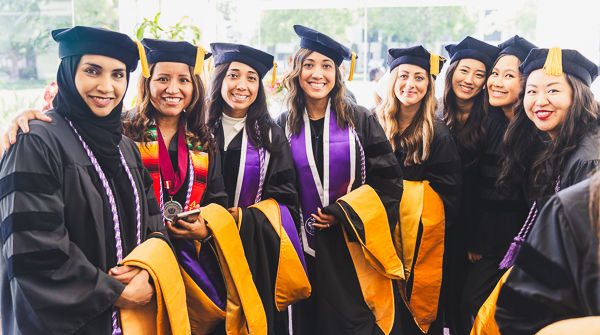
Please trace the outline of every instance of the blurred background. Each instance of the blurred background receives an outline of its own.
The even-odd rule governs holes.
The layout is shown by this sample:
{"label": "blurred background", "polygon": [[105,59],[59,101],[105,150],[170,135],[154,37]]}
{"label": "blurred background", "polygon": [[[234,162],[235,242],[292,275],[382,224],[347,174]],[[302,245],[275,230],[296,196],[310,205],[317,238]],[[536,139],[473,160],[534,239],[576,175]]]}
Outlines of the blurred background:
{"label": "blurred background", "polygon": [[[144,37],[157,38],[184,39],[201,45],[208,50],[210,42],[228,42],[248,44],[274,54],[278,65],[276,83],[269,93],[269,106],[274,117],[284,110],[284,93],[276,88],[290,63],[290,57],[298,47],[299,40],[292,29],[293,24],[306,25],[327,34],[350,47],[358,56],[354,79],[346,85],[355,95],[358,103],[369,108],[374,106],[374,90],[380,77],[386,70],[386,52],[388,48],[422,44],[431,51],[447,57],[443,45],[457,42],[470,35],[496,45],[517,33],[541,47],[559,46],[578,50],[596,63],[600,63],[600,2],[577,0],[536,0],[468,1],[434,0],[407,1],[399,0],[305,0],[298,2],[286,0],[29,0],[0,0],[0,16],[3,23],[0,27],[0,125],[5,124],[21,108],[41,108],[45,106],[44,93],[53,89],[47,85],[54,81],[59,62],[56,43],[50,37],[50,30],[77,25],[106,26],[140,39]],[[138,73],[134,73],[126,98],[126,107],[130,108],[133,104]],[[442,95],[443,74],[437,78],[437,97]],[[600,100],[600,85],[597,80],[592,86],[596,96]],[[270,74],[265,77],[267,87],[273,87]],[[349,62],[344,66],[349,72]]]}

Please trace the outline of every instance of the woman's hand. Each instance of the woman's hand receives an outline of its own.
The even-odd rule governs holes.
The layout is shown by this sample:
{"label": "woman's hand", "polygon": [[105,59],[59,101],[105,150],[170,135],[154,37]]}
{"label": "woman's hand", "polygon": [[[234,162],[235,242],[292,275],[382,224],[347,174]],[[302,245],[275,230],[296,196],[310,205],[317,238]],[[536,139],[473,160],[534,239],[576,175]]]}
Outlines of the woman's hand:
{"label": "woman's hand", "polygon": [[150,276],[146,270],[140,269],[137,275],[134,276],[127,285],[113,306],[120,308],[135,308],[143,306],[150,302],[154,294],[154,289],[149,280]]}
{"label": "woman's hand", "polygon": [[211,234],[210,229],[206,225],[206,223],[201,214],[199,214],[195,222],[192,223],[179,219],[176,224],[167,220],[167,229],[170,237],[176,239],[201,240],[206,238]]}
{"label": "woman's hand", "polygon": [[236,224],[240,223],[239,222],[239,207],[233,207],[228,209],[229,213],[231,214],[234,219]]}
{"label": "woman's hand", "polygon": [[482,259],[482,254],[480,254],[468,251],[468,258],[471,263],[474,263]]}
{"label": "woman's hand", "polygon": [[123,284],[129,284],[133,278],[139,274],[142,270],[141,268],[130,266],[125,265],[123,266],[117,266],[110,269],[108,273]]}
{"label": "woman's hand", "polygon": [[322,212],[321,208],[317,209],[318,214],[311,214],[311,215],[315,220],[315,221],[312,226],[322,229],[328,228],[334,225],[340,223],[334,215],[326,214]]}
{"label": "woman's hand", "polygon": [[29,133],[29,129],[28,125],[29,121],[37,119],[47,122],[51,122],[53,120],[45,114],[39,110],[34,110],[31,109],[27,110],[23,110],[18,113],[9,124],[2,135],[0,135],[0,158],[2,157],[3,153],[9,149],[11,145],[16,142],[16,138],[19,128],[25,133]]}

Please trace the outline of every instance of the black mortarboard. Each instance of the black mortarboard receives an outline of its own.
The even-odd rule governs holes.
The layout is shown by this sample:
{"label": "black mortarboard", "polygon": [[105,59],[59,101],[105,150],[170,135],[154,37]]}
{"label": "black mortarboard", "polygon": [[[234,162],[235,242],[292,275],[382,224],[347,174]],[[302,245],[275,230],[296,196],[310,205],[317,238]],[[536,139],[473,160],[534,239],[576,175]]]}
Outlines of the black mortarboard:
{"label": "black mortarboard", "polygon": [[139,57],[139,51],[136,43],[128,35],[121,33],[101,28],[82,26],[74,26],[76,27],[59,29],[52,31],[52,36],[55,41],[59,43],[59,57],[62,58],[70,56],[87,54],[102,55],[117,59],[126,64],[127,68],[131,71],[135,70]]}
{"label": "black mortarboard", "polygon": [[353,76],[357,55],[348,48],[328,36],[313,29],[300,25],[294,25],[293,27],[297,35],[301,38],[300,43],[300,47],[306,49],[318,52],[332,59],[337,66],[340,66],[343,60],[351,60],[350,73],[348,81],[351,81]]}
{"label": "black mortarboard", "polygon": [[439,71],[443,66],[446,59],[435,54],[431,53],[422,46],[415,46],[408,48],[393,48],[388,50],[388,66],[390,67],[390,71],[401,64],[413,64],[421,67],[435,77],[439,74]]}
{"label": "black mortarboard", "polygon": [[215,65],[237,61],[248,65],[257,71],[261,79],[265,76],[265,75],[274,65],[274,56],[262,51],[242,44],[222,43],[211,43],[211,49],[213,54]]}
{"label": "black mortarboard", "polygon": [[461,59],[470,58],[478,60],[482,62],[488,68],[492,65],[500,49],[497,47],[468,36],[457,44],[451,44],[446,46],[445,48],[448,52],[451,58],[451,63],[452,63]]}
{"label": "black mortarboard", "polygon": [[588,86],[593,82],[598,75],[598,66],[593,62],[585,57],[576,50],[566,49],[562,49],[555,47],[550,49],[544,49],[540,48],[532,49],[525,60],[519,68],[520,72],[525,76],[538,69],[543,68],[545,73],[551,75],[560,76],[563,72],[571,74],[579,78]]}
{"label": "black mortarboard", "polygon": [[142,45],[146,48],[147,60],[149,64],[152,64],[160,62],[174,62],[183,63],[188,65],[194,67],[194,74],[200,74],[203,67],[203,60],[208,59],[211,55],[211,53],[207,53],[201,46],[195,46],[188,42],[184,41],[176,41],[157,39],[150,39],[146,38],[141,41]]}
{"label": "black mortarboard", "polygon": [[498,57],[505,54],[512,55],[516,56],[522,63],[529,53],[532,48],[537,48],[535,45],[523,38],[517,35],[514,36],[498,45],[499,48],[501,49],[498,55]]}

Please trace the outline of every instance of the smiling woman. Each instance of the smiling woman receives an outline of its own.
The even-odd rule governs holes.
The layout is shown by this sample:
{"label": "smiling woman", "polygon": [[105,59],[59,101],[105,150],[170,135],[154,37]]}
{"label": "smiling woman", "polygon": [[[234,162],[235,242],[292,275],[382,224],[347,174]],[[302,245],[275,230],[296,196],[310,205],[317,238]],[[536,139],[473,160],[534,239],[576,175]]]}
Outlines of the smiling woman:
{"label": "smiling woman", "polygon": [[83,55],[76,70],[75,80],[75,84],[79,93],[95,115],[102,117],[107,116],[121,101],[126,90],[127,86],[126,68],[124,63],[116,59],[111,58],[98,55]]}

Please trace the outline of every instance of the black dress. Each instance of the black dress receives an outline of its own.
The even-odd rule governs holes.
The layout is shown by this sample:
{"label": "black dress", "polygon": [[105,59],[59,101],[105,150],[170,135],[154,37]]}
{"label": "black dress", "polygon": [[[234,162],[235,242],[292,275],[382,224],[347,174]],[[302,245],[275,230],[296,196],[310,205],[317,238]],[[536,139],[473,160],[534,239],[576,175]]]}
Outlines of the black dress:
{"label": "black dress", "polygon": [[496,186],[501,167],[502,140],[509,122],[501,109],[497,108],[492,108],[489,113],[486,126],[486,145],[480,160],[478,168],[480,179],[477,190],[478,197],[477,201],[478,205],[474,207],[473,214],[475,219],[467,230],[468,237],[467,246],[468,251],[482,255],[481,259],[473,263],[469,263],[460,307],[464,333],[468,333],[476,314],[506,270],[499,269],[499,264],[514,238],[518,233],[526,218],[530,205],[526,201],[522,185],[518,184],[512,185],[506,190],[499,190]]}
{"label": "black dress", "polygon": [[495,317],[501,333],[510,334],[531,334],[556,321],[565,319],[596,315],[600,315],[600,278],[598,220],[594,213],[594,222],[590,221],[590,180],[586,180],[564,190],[551,198],[541,211],[528,239],[523,245],[513,268],[500,292]]}
{"label": "black dress", "polygon": [[[331,199],[331,204],[325,208],[325,212],[335,215],[343,224],[316,232],[316,258],[304,253],[312,287],[311,297],[293,306],[293,323],[294,333],[310,335],[321,334],[384,334],[377,325],[371,311],[364,300],[355,269],[340,226],[348,224],[340,206],[334,203],[335,199]],[[366,163],[366,183],[374,189],[385,208],[390,225],[395,226],[397,222],[399,205],[402,194],[402,172],[389,143],[375,115],[362,106],[355,106],[353,118],[357,135],[364,149]],[[323,178],[323,132],[324,120],[310,120],[311,138],[315,163],[321,179]],[[356,148],[356,171],[352,191],[361,186],[361,163],[358,142]],[[278,123],[282,128],[286,128],[287,112],[280,116]],[[402,331],[398,321],[390,333],[398,334]],[[394,295],[397,303],[402,303],[395,284]],[[396,309],[396,321],[400,320],[398,307]]]}
{"label": "black dress", "polygon": [[[62,116],[51,111],[52,122],[31,121],[29,134],[19,133],[17,141],[6,154],[0,164],[0,200],[3,244],[0,268],[2,331],[6,334],[111,334],[111,308],[126,286],[107,274],[108,270],[117,264],[112,213],[101,181],[80,142]],[[166,233],[161,222],[160,210],[152,189],[152,180],[142,163],[139,152],[134,142],[123,136],[119,146],[130,169],[140,196],[142,241],[155,232]],[[133,191],[128,177],[122,167],[112,176],[106,176],[115,197],[120,222],[124,257],[136,246],[136,223]]]}

